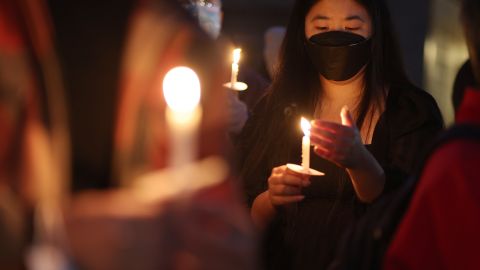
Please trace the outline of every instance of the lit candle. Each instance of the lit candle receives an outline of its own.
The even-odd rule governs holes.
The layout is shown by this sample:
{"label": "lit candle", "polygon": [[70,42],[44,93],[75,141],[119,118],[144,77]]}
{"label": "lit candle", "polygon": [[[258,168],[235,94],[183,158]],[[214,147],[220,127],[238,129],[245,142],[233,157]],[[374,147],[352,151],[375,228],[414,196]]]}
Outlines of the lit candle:
{"label": "lit candle", "polygon": [[231,85],[234,90],[235,88],[235,86],[238,80],[239,64],[240,59],[242,50],[239,48],[233,50],[233,61],[232,66],[231,81]]}
{"label": "lit candle", "polygon": [[303,131],[304,135],[302,141],[302,166],[304,171],[309,171],[310,167],[310,132],[311,126],[309,122],[309,121],[302,117],[301,122],[301,127]]}
{"label": "lit candle", "polygon": [[170,149],[169,166],[176,167],[184,165],[194,161],[197,154],[197,135],[202,113],[201,105],[199,105],[201,93],[200,81],[197,75],[192,69],[185,67],[176,67],[169,71],[165,77],[163,83],[163,91],[165,99],[167,103],[166,114],[166,119],[170,135],[171,145]]}
{"label": "lit candle", "polygon": [[303,129],[304,135],[302,141],[302,160],[301,165],[293,164],[290,163],[286,165],[288,169],[295,172],[303,175],[316,176],[323,176],[325,173],[310,168],[310,149],[311,145],[310,138],[310,133],[311,127],[310,122],[306,119],[302,117],[300,124],[302,131]]}
{"label": "lit candle", "polygon": [[239,65],[239,64],[241,57],[242,49],[238,48],[237,48],[233,50],[233,58],[231,76],[230,82],[224,84],[224,87],[237,91],[244,91],[248,89],[248,85],[246,83],[238,81]]}

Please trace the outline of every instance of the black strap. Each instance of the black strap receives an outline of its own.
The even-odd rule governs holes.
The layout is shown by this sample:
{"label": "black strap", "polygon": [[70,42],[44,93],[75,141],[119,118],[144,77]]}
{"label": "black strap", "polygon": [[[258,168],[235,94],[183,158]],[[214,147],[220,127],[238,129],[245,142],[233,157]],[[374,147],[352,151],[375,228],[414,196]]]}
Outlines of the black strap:
{"label": "black strap", "polygon": [[446,132],[441,136],[440,135],[439,143],[443,143],[449,141],[457,139],[478,140],[480,140],[480,125],[462,124],[457,124],[452,127]]}
{"label": "black strap", "polygon": [[469,140],[480,141],[480,125],[464,124],[456,124],[445,131],[445,132],[441,133],[430,147],[426,154],[420,163],[414,175],[418,178],[421,174],[428,160],[433,154],[436,151],[443,145],[447,143],[452,142],[456,140]]}

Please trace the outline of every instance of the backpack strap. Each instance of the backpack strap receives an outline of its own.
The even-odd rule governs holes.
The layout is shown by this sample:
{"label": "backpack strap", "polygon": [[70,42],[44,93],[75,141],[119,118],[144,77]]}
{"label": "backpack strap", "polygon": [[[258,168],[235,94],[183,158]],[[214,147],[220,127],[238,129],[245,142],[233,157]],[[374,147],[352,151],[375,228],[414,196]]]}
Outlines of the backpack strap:
{"label": "backpack strap", "polygon": [[420,177],[428,160],[438,148],[447,143],[457,140],[469,140],[480,141],[480,125],[462,124],[457,124],[448,129],[437,137],[437,138],[434,142],[430,147],[416,171],[415,176]]}

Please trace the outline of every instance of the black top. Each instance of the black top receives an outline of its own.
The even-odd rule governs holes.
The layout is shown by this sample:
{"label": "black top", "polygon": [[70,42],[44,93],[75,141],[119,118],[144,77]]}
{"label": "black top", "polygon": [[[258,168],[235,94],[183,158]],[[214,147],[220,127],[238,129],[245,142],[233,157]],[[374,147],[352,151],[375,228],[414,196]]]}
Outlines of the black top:
{"label": "black top", "polygon": [[[278,209],[278,214],[266,234],[265,251],[267,269],[325,269],[332,260],[336,247],[346,227],[354,222],[365,212],[366,207],[357,200],[352,184],[345,170],[311,153],[311,167],[325,172],[325,176],[312,178],[312,184],[303,191],[306,198],[302,202],[289,205]],[[443,127],[442,117],[433,98],[424,91],[410,87],[391,87],[387,101],[386,110],[381,116],[375,128],[372,143],[367,147],[384,169],[387,177],[384,194],[399,186],[407,174],[413,172],[415,165],[420,159],[423,151],[429,143]],[[250,204],[261,193],[267,190],[267,180],[273,167],[267,165],[268,161],[262,161],[257,170],[244,175],[245,191]],[[245,158],[252,146],[251,136],[258,127],[259,120],[266,117],[264,107],[265,102],[260,102],[243,130],[239,145],[241,162],[245,163]],[[285,148],[289,150],[290,162],[299,164],[301,157],[301,131],[298,126],[298,115],[288,113],[284,116],[290,119],[284,123],[292,122],[292,126],[285,126],[285,130],[297,130],[288,138]]]}

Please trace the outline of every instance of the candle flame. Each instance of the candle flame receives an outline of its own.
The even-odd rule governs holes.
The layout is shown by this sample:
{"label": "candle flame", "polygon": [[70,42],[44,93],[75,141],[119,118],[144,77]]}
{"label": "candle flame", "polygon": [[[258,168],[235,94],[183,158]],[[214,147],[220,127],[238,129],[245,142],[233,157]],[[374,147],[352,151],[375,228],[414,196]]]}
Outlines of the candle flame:
{"label": "candle flame", "polygon": [[302,130],[305,135],[306,136],[310,136],[310,133],[311,127],[310,123],[306,118],[302,117],[301,120],[301,126]]}
{"label": "candle flame", "polygon": [[241,58],[241,54],[242,50],[243,49],[237,48],[233,50],[233,62],[234,64],[238,64]]}
{"label": "candle flame", "polygon": [[175,67],[167,73],[163,81],[163,93],[168,106],[174,111],[179,112],[190,112],[194,110],[200,101],[201,92],[200,81],[196,73],[191,69],[187,67]]}

